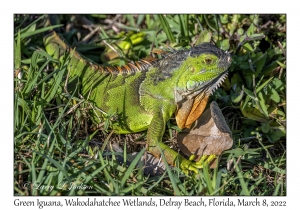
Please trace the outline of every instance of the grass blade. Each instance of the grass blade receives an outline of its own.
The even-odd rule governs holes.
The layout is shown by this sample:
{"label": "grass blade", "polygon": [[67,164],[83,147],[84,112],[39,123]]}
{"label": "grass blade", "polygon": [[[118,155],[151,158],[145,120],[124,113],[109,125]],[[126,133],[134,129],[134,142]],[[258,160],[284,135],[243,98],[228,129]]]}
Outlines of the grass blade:
{"label": "grass blade", "polygon": [[176,42],[175,41],[175,38],[170,27],[168,22],[165,16],[163,15],[158,15],[161,25],[161,26],[166,34],[168,38],[171,42],[172,43]]}

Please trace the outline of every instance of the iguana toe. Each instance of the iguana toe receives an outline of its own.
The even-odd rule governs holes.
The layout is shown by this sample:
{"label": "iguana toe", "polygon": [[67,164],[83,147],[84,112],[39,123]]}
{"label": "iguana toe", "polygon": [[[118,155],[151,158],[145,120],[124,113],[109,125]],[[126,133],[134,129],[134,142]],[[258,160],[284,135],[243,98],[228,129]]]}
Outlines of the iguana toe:
{"label": "iguana toe", "polygon": [[198,169],[203,168],[204,164],[205,164],[209,165],[213,160],[217,158],[217,156],[213,154],[214,155],[203,155],[199,161],[195,162],[193,160],[195,159],[195,155],[191,155],[188,160],[186,159],[182,160],[180,166],[180,167],[185,174],[188,174],[189,171],[192,171],[198,174]]}
{"label": "iguana toe", "polygon": [[199,167],[199,168],[203,168],[204,163],[205,164],[209,165],[213,160],[217,158],[217,156],[213,154],[211,155],[203,155],[200,160],[196,162],[196,165],[200,166]]}
{"label": "iguana toe", "polygon": [[193,162],[190,160],[185,159],[181,161],[180,167],[182,171],[186,174],[188,174],[189,171],[192,171],[197,174],[198,172],[197,165],[195,165],[195,162]]}

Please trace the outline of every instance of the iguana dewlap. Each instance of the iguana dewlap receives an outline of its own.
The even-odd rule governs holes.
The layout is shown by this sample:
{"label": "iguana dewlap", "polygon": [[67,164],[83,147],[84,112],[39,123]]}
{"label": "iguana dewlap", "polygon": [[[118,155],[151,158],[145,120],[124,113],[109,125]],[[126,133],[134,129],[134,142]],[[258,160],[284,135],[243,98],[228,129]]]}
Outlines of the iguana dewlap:
{"label": "iguana dewlap", "polygon": [[77,87],[81,95],[93,102],[98,109],[92,114],[94,122],[99,122],[99,117],[110,111],[117,113],[118,119],[112,126],[116,133],[124,134],[142,131],[147,129],[147,143],[149,152],[155,156],[160,157],[159,147],[161,148],[169,164],[174,165],[179,165],[185,173],[189,170],[197,172],[197,168],[202,168],[202,162],[195,162],[187,160],[163,143],[162,139],[165,129],[166,123],[174,113],[177,123],[180,128],[189,127],[202,113],[207,103],[210,94],[219,86],[226,76],[226,72],[231,62],[231,58],[230,54],[209,43],[204,43],[186,50],[181,50],[168,53],[161,59],[153,58],[145,59],[131,63],[122,67],[103,67],[98,65],[92,64],[84,59],[61,40],[57,34],[54,32],[46,36],[44,40],[46,51],[56,59],[64,60],[69,56],[70,59],[68,65],[70,87]]}

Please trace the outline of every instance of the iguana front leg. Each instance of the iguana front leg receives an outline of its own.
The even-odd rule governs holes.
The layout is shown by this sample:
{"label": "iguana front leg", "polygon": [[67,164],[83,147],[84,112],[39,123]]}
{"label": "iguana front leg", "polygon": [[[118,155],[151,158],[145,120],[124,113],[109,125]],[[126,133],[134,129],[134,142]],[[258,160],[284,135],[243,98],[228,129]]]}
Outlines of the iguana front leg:
{"label": "iguana front leg", "polygon": [[149,152],[155,156],[156,158],[160,158],[161,154],[159,147],[160,147],[163,152],[168,163],[172,165],[175,165],[176,158],[180,155],[162,142],[162,138],[165,131],[166,120],[163,114],[163,112],[156,112],[153,117],[148,128],[147,135],[147,140],[148,148]]}
{"label": "iguana front leg", "polygon": [[167,118],[164,113],[167,113],[162,111],[161,112],[157,112],[155,113],[151,122],[148,128],[147,137],[148,151],[152,154],[157,158],[160,158],[161,154],[159,147],[160,147],[163,152],[168,164],[175,166],[179,166],[183,172],[187,174],[189,170],[190,171],[195,171],[193,172],[198,173],[198,169],[203,167],[204,162],[206,162],[210,163],[216,156],[212,155],[208,156],[203,156],[198,162],[194,162],[192,157],[188,160],[162,142],[162,138],[165,131],[166,120]]}

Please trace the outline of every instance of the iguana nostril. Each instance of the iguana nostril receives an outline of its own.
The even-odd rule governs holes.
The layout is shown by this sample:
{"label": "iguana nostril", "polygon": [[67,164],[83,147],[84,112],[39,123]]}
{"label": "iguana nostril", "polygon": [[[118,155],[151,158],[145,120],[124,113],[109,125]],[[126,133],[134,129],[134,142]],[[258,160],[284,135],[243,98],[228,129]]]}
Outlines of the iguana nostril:
{"label": "iguana nostril", "polygon": [[232,60],[230,55],[228,58],[228,59],[229,64]]}

